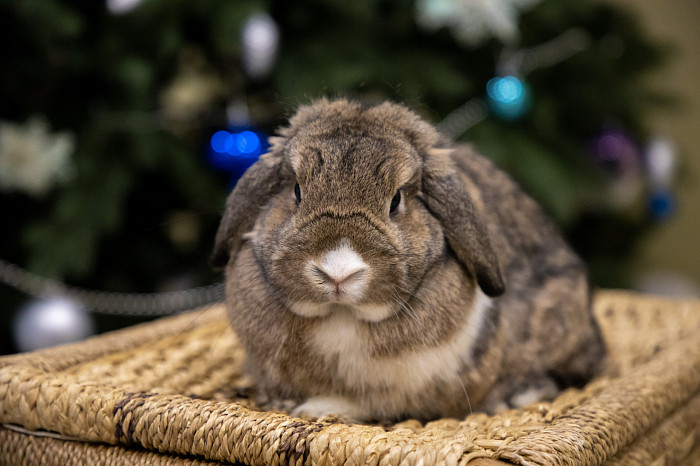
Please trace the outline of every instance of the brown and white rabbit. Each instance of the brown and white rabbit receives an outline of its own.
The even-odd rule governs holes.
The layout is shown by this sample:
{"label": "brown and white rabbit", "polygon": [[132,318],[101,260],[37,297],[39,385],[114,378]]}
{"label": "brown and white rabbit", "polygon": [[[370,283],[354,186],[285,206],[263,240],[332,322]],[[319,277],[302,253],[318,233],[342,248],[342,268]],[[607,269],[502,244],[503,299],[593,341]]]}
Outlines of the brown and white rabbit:
{"label": "brown and white rabbit", "polygon": [[301,108],[273,142],[270,150],[244,174],[231,194],[216,239],[213,263],[225,268],[228,312],[233,327],[247,351],[247,366],[267,407],[293,402],[292,414],[315,416],[331,414],[358,421],[390,421],[411,417],[424,420],[447,416],[460,417],[475,409],[492,411],[509,406],[519,406],[555,395],[561,384],[582,384],[600,367],[605,351],[599,331],[590,311],[590,294],[584,266],[535,203],[505,174],[466,145],[454,145],[407,108],[390,102],[368,108],[351,100],[322,100]]}

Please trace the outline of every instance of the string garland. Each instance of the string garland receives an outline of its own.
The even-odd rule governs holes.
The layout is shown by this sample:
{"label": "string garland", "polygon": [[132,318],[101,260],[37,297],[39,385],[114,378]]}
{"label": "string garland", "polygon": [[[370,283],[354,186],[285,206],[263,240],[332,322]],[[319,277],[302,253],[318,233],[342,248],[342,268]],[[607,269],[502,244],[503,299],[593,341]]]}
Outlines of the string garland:
{"label": "string garland", "polygon": [[223,283],[177,291],[156,293],[121,293],[98,291],[69,286],[59,281],[40,276],[15,265],[0,259],[0,282],[33,297],[44,298],[55,296],[63,296],[74,300],[82,304],[92,312],[100,314],[139,317],[161,316],[174,314],[182,311],[223,301],[224,293],[224,287]]}

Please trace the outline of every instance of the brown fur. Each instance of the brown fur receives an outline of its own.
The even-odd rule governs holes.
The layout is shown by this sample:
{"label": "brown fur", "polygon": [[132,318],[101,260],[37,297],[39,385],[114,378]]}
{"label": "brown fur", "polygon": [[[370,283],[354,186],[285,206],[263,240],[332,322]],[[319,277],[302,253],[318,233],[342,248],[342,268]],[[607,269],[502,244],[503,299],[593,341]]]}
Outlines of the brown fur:
{"label": "brown fur", "polygon": [[[492,410],[509,403],[526,389],[586,381],[597,371],[605,351],[590,310],[589,289],[583,262],[571,251],[537,205],[518,188],[510,178],[468,147],[443,140],[435,130],[403,106],[387,103],[369,108],[344,100],[323,100],[299,110],[274,141],[270,152],[246,172],[230,196],[216,240],[214,262],[226,268],[227,303],[232,324],[248,351],[248,365],[263,399],[272,403],[288,398],[299,404],[311,396],[338,395],[363,405],[361,420],[392,420],[410,416],[422,419],[466,415],[471,407]],[[398,361],[452,340],[469,319],[480,289],[492,298],[491,306],[457,372],[430,382],[417,391],[348,381],[343,375],[339,356],[321,354],[311,343],[329,317],[303,317],[290,310],[290,301],[326,302],[327,296],[301,273],[306,262],[335,247],[345,237],[370,268],[372,280],[358,305],[392,305],[392,314],[378,321],[352,320],[359,345],[358,371],[366,361]],[[390,215],[389,203],[400,188],[403,208]],[[301,185],[301,203],[295,200],[294,183]]]}

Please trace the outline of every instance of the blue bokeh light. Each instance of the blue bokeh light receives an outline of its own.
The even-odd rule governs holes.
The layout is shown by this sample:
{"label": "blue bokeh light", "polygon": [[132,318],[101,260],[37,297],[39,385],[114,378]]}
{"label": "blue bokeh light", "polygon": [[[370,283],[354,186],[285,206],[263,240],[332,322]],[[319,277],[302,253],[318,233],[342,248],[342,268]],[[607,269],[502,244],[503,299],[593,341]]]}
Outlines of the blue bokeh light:
{"label": "blue bokeh light", "polygon": [[247,130],[240,132],[231,132],[222,130],[213,134],[210,141],[210,146],[213,151],[219,154],[226,154],[234,156],[244,155],[247,156],[256,156],[261,154],[261,139],[259,135],[252,131]]}
{"label": "blue bokeh light", "polygon": [[218,131],[212,135],[210,143],[212,150],[216,152],[221,154],[225,153],[233,146],[234,142],[234,138],[232,134],[227,131]]}
{"label": "blue bokeh light", "polygon": [[235,144],[238,151],[243,154],[252,154],[257,153],[259,156],[260,146],[260,140],[259,136],[255,133],[251,131],[243,131],[235,136]]}
{"label": "blue bokeh light", "polygon": [[493,113],[497,116],[505,120],[514,120],[519,118],[524,115],[529,108],[530,102],[530,95],[528,87],[519,79],[513,76],[505,76],[503,77],[495,77],[488,81],[486,88],[489,105]]}
{"label": "blue bokeh light", "polygon": [[215,168],[229,172],[234,183],[268,148],[268,141],[266,135],[249,127],[234,127],[217,131],[210,138],[208,147],[209,161]]}
{"label": "blue bokeh light", "polygon": [[676,211],[676,202],[674,196],[670,191],[661,189],[652,192],[649,201],[649,209],[652,217],[658,220],[666,220]]}

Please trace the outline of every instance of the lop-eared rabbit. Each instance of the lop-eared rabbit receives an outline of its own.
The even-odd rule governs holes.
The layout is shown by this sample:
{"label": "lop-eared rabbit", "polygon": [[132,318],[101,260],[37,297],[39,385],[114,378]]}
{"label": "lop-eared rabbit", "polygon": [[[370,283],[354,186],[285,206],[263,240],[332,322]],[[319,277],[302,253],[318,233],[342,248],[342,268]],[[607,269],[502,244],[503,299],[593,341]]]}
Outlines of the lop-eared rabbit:
{"label": "lop-eared rabbit", "polygon": [[213,263],[224,268],[229,319],[247,352],[247,367],[256,384],[259,402],[268,407],[289,407],[293,415],[319,416],[333,414],[354,422],[388,422],[408,418],[463,417],[472,410],[495,411],[553,397],[561,387],[586,383],[601,366],[606,351],[590,309],[590,290],[585,268],[535,202],[506,175],[469,146],[450,142],[409,109],[391,102],[369,107],[349,100],[322,100],[301,108],[271,142],[271,149],[244,174],[230,195],[216,239]]}

